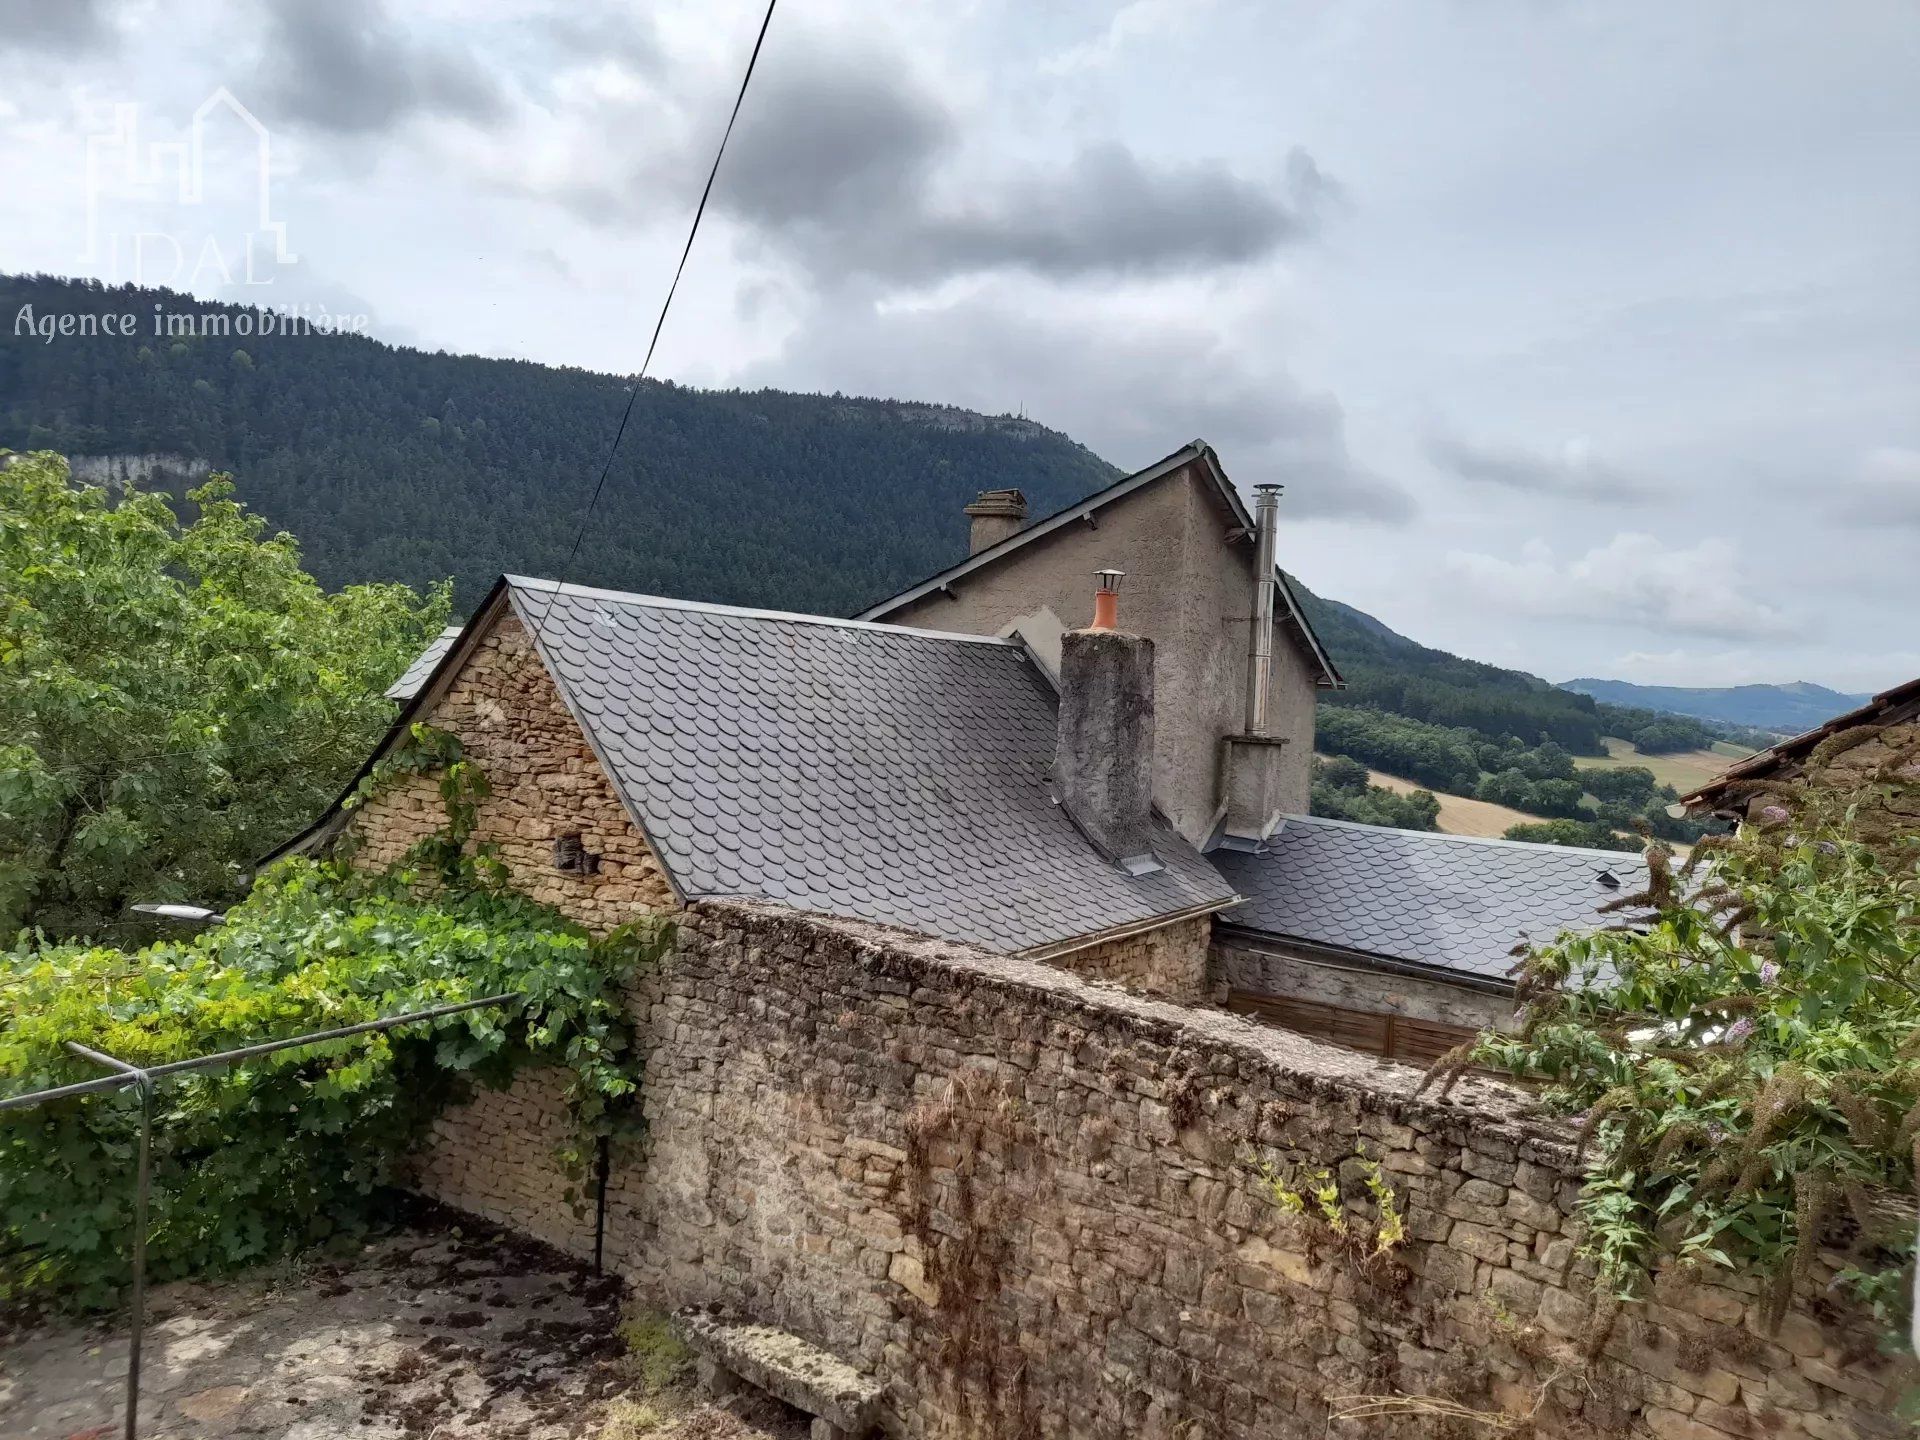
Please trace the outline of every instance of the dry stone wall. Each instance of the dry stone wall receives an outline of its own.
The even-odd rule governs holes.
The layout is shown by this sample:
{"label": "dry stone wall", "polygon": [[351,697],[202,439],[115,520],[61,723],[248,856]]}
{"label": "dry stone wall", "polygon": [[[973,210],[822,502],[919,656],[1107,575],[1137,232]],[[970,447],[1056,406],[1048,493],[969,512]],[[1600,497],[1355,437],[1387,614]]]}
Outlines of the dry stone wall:
{"label": "dry stone wall", "polygon": [[[1862,838],[1891,854],[1898,853],[1920,824],[1920,720],[1910,716],[1879,726],[1860,726],[1821,748],[1835,747],[1821,762],[1797,771],[1787,780],[1775,782],[1775,788],[1785,790],[1809,784],[1838,793],[1857,809],[1855,827]],[[1768,802],[1765,793],[1755,798],[1747,812],[1750,819],[1758,817]]]}
{"label": "dry stone wall", "polygon": [[1082,977],[1185,1004],[1199,1004],[1207,998],[1209,949],[1212,932],[1212,916],[1201,916],[1058,955],[1047,962]]}
{"label": "dry stone wall", "polygon": [[[1595,1312],[1568,1218],[1578,1175],[1563,1133],[1527,1122],[1514,1092],[1472,1080],[1449,1103],[1415,1096],[1418,1073],[1223,1014],[1132,997],[1052,968],[764,907],[702,903],[683,915],[681,944],[631,1001],[648,1046],[644,1142],[613,1168],[606,1254],[658,1306],[713,1301],[825,1347],[883,1382],[888,1430],[909,1436],[1420,1436],[1891,1437],[1890,1376],[1868,1323],[1838,1307],[1824,1262],[1777,1335],[1761,1332],[1752,1283],[1663,1284],[1655,1299],[1611,1319]],[[444,1116],[421,1163],[426,1188],[531,1229],[552,1189],[541,1169],[538,1077]],[[1271,1182],[1324,1169],[1339,1177],[1341,1233],[1278,1206]],[[1375,1221],[1361,1157],[1378,1166],[1405,1217],[1407,1239],[1371,1261],[1359,1243]],[[588,1227],[542,1232],[578,1250],[592,1243]]]}
{"label": "dry stone wall", "polygon": [[[677,901],[651,848],[631,820],[541,662],[522,623],[505,612],[483,636],[444,694],[418,718],[456,735],[490,784],[491,794],[478,810],[475,841],[493,844],[518,889],[602,933],[649,910],[671,909]],[[360,863],[383,867],[398,861],[412,844],[444,827],[446,818],[435,775],[402,777],[356,812],[350,826]],[[578,835],[583,851],[598,858],[593,873],[569,873],[555,866],[555,842],[563,835]]]}

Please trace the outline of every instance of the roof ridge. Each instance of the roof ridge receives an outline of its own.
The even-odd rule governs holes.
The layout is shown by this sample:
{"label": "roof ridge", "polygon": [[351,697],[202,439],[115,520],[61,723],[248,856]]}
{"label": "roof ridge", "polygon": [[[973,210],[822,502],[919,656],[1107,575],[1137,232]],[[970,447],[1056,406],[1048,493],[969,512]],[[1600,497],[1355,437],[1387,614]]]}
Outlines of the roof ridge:
{"label": "roof ridge", "polygon": [[557,598],[575,597],[656,609],[676,610],[777,621],[990,645],[1009,648],[1025,648],[1014,638],[955,632],[798,612],[789,612],[613,590],[508,573],[502,577],[511,589],[549,594]]}
{"label": "roof ridge", "polygon": [[1644,863],[1644,854],[1579,846],[1566,846],[1542,842],[1515,840],[1499,837],[1461,835],[1446,832],[1412,830],[1310,815],[1291,814],[1282,816],[1282,826],[1297,823],[1314,826],[1389,833],[1414,837],[1424,841],[1437,841],[1555,853]]}
{"label": "roof ridge", "polygon": [[865,616],[906,603],[907,597],[938,588],[947,581],[1015,549],[1082,512],[1097,509],[1209,452],[1210,448],[1204,440],[1198,438],[1144,468],[1120,476],[1099,489],[1033,521],[994,544],[943,567],[920,581],[862,608],[858,615]]}

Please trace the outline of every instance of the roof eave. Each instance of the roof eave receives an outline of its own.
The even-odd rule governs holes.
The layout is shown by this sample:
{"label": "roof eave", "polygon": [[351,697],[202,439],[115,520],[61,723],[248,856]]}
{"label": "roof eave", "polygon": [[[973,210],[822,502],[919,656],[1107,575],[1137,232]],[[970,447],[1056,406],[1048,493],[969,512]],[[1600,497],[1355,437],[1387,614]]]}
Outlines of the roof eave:
{"label": "roof eave", "polygon": [[1219,927],[1224,937],[1279,944],[1350,962],[1369,970],[1409,978],[1427,980],[1496,995],[1511,995],[1515,982],[1477,972],[1442,966],[1378,952],[1335,944],[1233,921],[1221,921]]}

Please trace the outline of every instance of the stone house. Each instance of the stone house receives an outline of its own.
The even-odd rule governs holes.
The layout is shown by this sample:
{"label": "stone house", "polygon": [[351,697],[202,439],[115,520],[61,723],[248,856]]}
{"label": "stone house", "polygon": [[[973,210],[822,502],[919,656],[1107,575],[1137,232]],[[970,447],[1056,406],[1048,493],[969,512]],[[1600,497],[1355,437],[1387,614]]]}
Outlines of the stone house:
{"label": "stone house", "polygon": [[[1206,1000],[1386,1057],[1422,1062],[1511,1014],[1512,947],[1597,920],[1596,907],[1645,879],[1640,862],[1615,854],[1351,826],[1307,815],[1316,695],[1342,682],[1277,566],[1279,487],[1261,486],[1250,513],[1210,447],[1199,441],[1032,525],[1018,491],[988,491],[967,508],[973,540],[967,558],[851,619],[738,609],[505,576],[466,625],[442,634],[389,691],[404,707],[382,753],[420,719],[455,732],[494,785],[478,821],[523,889],[598,928],[709,897],[765,901],[1032,958],[1189,1003]],[[323,846],[351,828],[372,861],[391,861],[440,822],[433,783],[419,778],[350,813],[339,805],[286,849]]]}

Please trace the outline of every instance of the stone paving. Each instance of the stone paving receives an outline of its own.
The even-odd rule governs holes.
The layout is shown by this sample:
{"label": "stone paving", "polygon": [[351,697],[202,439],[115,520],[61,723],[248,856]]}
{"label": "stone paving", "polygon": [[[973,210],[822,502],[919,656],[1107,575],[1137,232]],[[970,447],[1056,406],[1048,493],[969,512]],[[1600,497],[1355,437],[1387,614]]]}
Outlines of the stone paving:
{"label": "stone paving", "polygon": [[[154,1292],[144,1362],[140,1433],[143,1439],[412,1440],[560,1440],[564,1437],[776,1436],[790,1429],[782,1416],[740,1416],[699,1406],[677,1382],[651,1396],[621,1334],[622,1286],[537,1245],[468,1222],[455,1228],[407,1231],[366,1246],[357,1257],[278,1270],[218,1285],[175,1285]],[[106,1329],[54,1322],[0,1337],[0,1440],[116,1440],[121,1432],[127,1345],[123,1322]]]}

